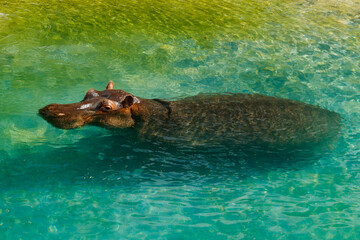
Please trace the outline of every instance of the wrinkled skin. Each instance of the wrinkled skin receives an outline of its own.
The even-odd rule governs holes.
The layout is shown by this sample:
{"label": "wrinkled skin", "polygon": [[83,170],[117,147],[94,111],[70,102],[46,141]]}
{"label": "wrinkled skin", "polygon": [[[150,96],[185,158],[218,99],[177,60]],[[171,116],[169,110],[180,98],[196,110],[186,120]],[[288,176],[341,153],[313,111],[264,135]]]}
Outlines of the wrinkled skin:
{"label": "wrinkled skin", "polygon": [[214,142],[236,142],[242,144],[271,145],[295,145],[319,143],[325,139],[329,139],[336,135],[339,131],[341,119],[339,114],[307,104],[295,101],[259,95],[239,94],[218,94],[214,95],[204,94],[175,101],[166,101],[155,99],[143,99],[121,90],[114,90],[111,80],[104,91],[89,90],[81,102],[70,104],[51,104],[39,110],[39,114],[50,123],[56,127],[66,129],[76,128],[88,124],[96,125],[108,128],[124,128],[131,127],[137,130],[140,135],[160,138],[168,141],[205,143]]}

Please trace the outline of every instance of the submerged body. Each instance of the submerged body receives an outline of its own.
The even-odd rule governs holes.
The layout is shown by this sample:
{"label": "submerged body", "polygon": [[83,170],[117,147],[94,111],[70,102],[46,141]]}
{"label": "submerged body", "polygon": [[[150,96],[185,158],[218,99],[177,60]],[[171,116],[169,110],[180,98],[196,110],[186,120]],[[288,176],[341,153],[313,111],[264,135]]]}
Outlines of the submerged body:
{"label": "submerged body", "polygon": [[103,91],[89,90],[82,102],[71,104],[51,104],[39,110],[41,116],[56,127],[68,129],[78,127],[87,124],[92,124],[110,128],[117,128],[132,127],[143,137],[155,137],[170,141],[181,141],[201,143],[232,141],[242,144],[252,144],[266,146],[273,146],[315,144],[336,135],[340,125],[340,115],[336,113],[311,105],[295,101],[259,95],[239,94],[218,94],[214,95],[204,94],[175,101],[167,101],[155,99],[142,99],[120,90],[113,90],[113,83],[109,82],[107,89]]}
{"label": "submerged body", "polygon": [[[228,141],[237,142],[245,144],[268,145],[298,145],[306,143],[318,143],[335,135],[340,125],[340,117],[337,113],[325,110],[315,106],[285,99],[270,97],[259,95],[237,94],[229,94],[225,95],[200,95],[183,99],[179,101],[167,102],[159,102],[166,105],[169,110],[161,120],[157,116],[152,114],[144,121],[138,121],[136,125],[142,135],[151,136],[156,136],[170,140],[176,140],[195,141],[199,143],[222,141]],[[145,119],[140,114],[139,119]],[[143,103],[147,109],[147,103]]]}

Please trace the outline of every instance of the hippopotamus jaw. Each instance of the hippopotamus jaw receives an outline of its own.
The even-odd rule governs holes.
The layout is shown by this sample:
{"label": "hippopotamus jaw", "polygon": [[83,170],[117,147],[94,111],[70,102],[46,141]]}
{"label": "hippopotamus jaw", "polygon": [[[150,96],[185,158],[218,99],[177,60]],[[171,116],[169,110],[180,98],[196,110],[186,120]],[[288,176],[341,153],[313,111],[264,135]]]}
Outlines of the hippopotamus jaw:
{"label": "hippopotamus jaw", "polygon": [[127,127],[134,123],[131,118],[131,113],[129,109],[133,104],[140,102],[138,98],[128,93],[121,90],[113,90],[113,83],[110,81],[107,86],[107,89],[103,91],[98,91],[91,89],[87,92],[84,98],[81,102],[69,104],[51,104],[39,109],[39,113],[44,119],[57,128],[70,129],[80,127],[86,124],[93,124],[108,127]]}

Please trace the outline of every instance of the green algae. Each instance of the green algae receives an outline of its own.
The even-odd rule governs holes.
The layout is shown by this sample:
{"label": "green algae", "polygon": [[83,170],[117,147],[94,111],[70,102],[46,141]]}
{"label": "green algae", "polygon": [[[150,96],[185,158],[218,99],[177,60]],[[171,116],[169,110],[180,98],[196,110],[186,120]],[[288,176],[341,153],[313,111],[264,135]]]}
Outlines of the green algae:
{"label": "green algae", "polygon": [[[51,44],[64,44],[81,42],[106,43],[122,40],[122,38],[136,34],[144,35],[145,42],[147,38],[162,42],[180,38],[194,40],[202,46],[211,46],[214,39],[232,40],[241,39],[250,39],[254,40],[271,38],[279,40],[294,41],[298,36],[289,33],[301,32],[305,34],[310,33],[316,27],[318,33],[328,36],[352,28],[351,24],[358,18],[359,2],[315,1],[266,1],[262,0],[246,1],[219,1],[215,0],[199,1],[154,1],[150,0],[142,1],[116,1],[112,0],[102,1],[79,1],[75,0],[51,1],[32,1],[23,0],[19,1],[4,1],[0,7],[2,25],[1,30],[1,42],[14,39],[36,44],[46,45]],[[356,37],[359,33],[353,29]]]}
{"label": "green algae", "polygon": [[[359,2],[315,1],[214,1],[77,1],[73,0],[55,1],[22,1],[3,1],[0,6],[0,52],[3,72],[12,72],[12,67],[16,66],[18,71],[24,69],[22,73],[16,72],[20,78],[33,79],[25,82],[41,82],[31,77],[34,65],[46,65],[46,69],[36,69],[35,76],[51,67],[54,73],[63,73],[62,83],[71,76],[81,81],[82,76],[75,76],[79,69],[84,70],[86,64],[93,64],[105,68],[123,77],[123,72],[131,74],[140,71],[162,74],[178,72],[171,63],[180,61],[186,58],[201,62],[223,43],[238,41],[264,43],[265,48],[254,52],[250,51],[251,55],[258,54],[260,58],[264,58],[264,68],[277,70],[275,63],[286,63],[295,51],[306,57],[316,50],[314,45],[321,44],[319,51],[327,51],[333,46],[341,44],[346,46],[346,51],[356,51],[360,40],[358,21]],[[193,49],[184,50],[183,41],[194,41]],[[358,65],[345,67],[351,72],[357,69]],[[69,46],[62,51],[53,46]],[[19,79],[12,79],[15,85]],[[197,56],[198,51],[204,52]],[[86,77],[96,78],[90,75]]]}

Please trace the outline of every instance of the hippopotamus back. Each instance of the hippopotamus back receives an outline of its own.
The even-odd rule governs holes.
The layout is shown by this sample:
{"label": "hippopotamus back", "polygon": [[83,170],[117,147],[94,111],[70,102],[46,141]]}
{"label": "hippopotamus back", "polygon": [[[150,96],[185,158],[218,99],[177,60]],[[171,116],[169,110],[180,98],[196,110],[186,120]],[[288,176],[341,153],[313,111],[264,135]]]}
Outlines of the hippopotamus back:
{"label": "hippopotamus back", "polygon": [[195,96],[186,98],[176,101],[158,101],[168,109],[168,117],[165,119],[150,119],[140,127],[140,133],[150,136],[155,136],[169,140],[186,141],[190,141],[198,143],[205,143],[223,141],[229,141],[249,144],[272,145],[297,145],[307,143],[311,144],[320,142],[327,138],[333,137],[338,132],[341,119],[339,114],[308,104],[286,99],[265,96],[257,94],[252,95],[239,93],[235,94],[202,94]]}

